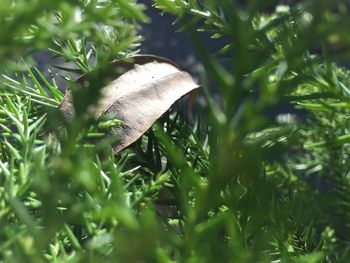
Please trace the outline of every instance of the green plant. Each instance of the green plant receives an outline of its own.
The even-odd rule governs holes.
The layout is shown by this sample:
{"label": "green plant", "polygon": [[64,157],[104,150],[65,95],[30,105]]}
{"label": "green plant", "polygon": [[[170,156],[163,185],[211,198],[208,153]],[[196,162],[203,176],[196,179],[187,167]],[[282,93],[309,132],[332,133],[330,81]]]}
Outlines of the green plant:
{"label": "green plant", "polygon": [[[149,20],[142,14],[143,7],[131,1],[31,1],[10,1],[0,8],[0,55],[3,73],[0,86],[0,260],[7,262],[69,261],[152,262],[348,262],[349,218],[347,209],[350,205],[348,172],[349,138],[348,132],[349,100],[349,73],[344,65],[348,58],[349,37],[346,30],[350,26],[346,1],[292,1],[289,6],[278,6],[276,1],[212,1],[154,0],[155,7],[176,16],[176,20],[191,37],[203,66],[201,82],[207,105],[192,124],[186,120],[186,114],[178,107],[164,115],[144,136],[129,148],[115,155],[109,146],[114,139],[106,136],[110,128],[118,124],[117,120],[96,120],[85,110],[98,102],[99,92],[108,80],[106,73],[109,61],[124,58],[135,53],[139,38],[136,33],[137,23]],[[57,109],[63,97],[55,82],[31,65],[30,54],[49,47],[57,56],[74,63],[80,73],[87,73],[87,87],[82,91],[69,79],[76,115],[72,121],[65,120]],[[213,39],[221,38],[227,44],[214,54],[208,54],[200,39],[201,34],[210,34]],[[208,86],[215,87],[220,99],[214,100]],[[77,24],[74,20],[76,16],[84,22]],[[92,144],[90,138],[101,138]],[[77,71],[67,67],[59,67],[69,71]]]}

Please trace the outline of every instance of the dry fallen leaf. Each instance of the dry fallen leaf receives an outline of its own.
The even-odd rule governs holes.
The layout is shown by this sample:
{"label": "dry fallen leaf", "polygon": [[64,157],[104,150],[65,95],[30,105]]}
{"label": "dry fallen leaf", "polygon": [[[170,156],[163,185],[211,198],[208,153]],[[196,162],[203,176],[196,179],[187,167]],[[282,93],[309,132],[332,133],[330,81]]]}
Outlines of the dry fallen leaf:
{"label": "dry fallen leaf", "polygon": [[[181,70],[177,65],[170,61],[160,57],[148,55],[138,55],[129,60],[120,61],[110,64],[114,67],[122,67],[126,69],[125,73],[119,76],[100,91],[102,95],[100,100],[98,106],[93,109],[94,115],[98,118],[105,114],[118,119],[122,121],[122,125],[118,127],[113,128],[112,132],[119,137],[118,143],[113,147],[116,152],[118,152],[137,140],[179,99],[199,87],[188,73]],[[74,112],[71,93],[67,91],[63,100],[59,107],[66,119],[72,119]]]}

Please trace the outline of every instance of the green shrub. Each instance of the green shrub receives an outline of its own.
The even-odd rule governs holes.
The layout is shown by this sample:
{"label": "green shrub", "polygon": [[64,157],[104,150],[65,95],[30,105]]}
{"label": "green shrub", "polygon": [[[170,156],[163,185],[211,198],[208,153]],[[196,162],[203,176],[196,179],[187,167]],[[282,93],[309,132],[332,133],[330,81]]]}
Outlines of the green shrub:
{"label": "green shrub", "polygon": [[[109,146],[113,139],[103,134],[116,122],[96,121],[84,109],[97,104],[101,87],[108,81],[105,77],[109,62],[135,54],[141,40],[137,32],[140,23],[150,20],[143,14],[144,6],[128,0],[79,0],[73,1],[3,0],[0,9],[0,54],[2,75],[0,85],[0,262],[96,262],[102,260],[108,262],[347,262],[349,257],[350,217],[349,144],[350,81],[347,66],[350,38],[347,31],[350,25],[347,1],[291,1],[289,6],[277,5],[277,1],[272,1],[188,0],[153,0],[154,4],[160,11],[170,13],[190,36],[203,65],[201,82],[206,104],[192,123],[188,121],[181,107],[176,107],[161,118],[143,137],[130,147],[115,155]],[[75,69],[64,70],[88,74],[88,85],[82,92],[71,79],[66,79],[74,97],[76,114],[72,122],[65,121],[57,109],[64,96],[54,81],[34,67],[30,55],[49,49],[57,56],[76,65]],[[208,53],[201,40],[201,34],[212,36],[213,40],[220,38],[227,44],[213,54]],[[219,99],[215,99],[209,88],[214,86]],[[89,137],[103,137],[92,145]]]}

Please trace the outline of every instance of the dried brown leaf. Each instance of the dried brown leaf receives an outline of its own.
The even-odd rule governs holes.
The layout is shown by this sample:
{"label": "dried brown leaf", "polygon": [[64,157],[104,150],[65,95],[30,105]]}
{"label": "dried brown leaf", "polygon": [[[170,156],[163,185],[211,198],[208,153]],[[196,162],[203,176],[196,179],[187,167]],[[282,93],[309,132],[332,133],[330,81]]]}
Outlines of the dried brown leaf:
{"label": "dried brown leaf", "polygon": [[[181,70],[177,65],[170,61],[160,57],[148,55],[137,55],[128,60],[112,63],[110,67],[123,67],[126,71],[100,90],[102,95],[97,107],[93,108],[93,113],[97,119],[106,113],[110,117],[116,118],[122,121],[122,125],[112,129],[113,133],[119,137],[119,141],[113,148],[117,152],[128,146],[142,136],[154,123],[161,116],[179,99],[199,87],[188,73]],[[67,91],[60,107],[61,110],[66,119],[72,119],[74,114],[74,110],[71,93]]]}

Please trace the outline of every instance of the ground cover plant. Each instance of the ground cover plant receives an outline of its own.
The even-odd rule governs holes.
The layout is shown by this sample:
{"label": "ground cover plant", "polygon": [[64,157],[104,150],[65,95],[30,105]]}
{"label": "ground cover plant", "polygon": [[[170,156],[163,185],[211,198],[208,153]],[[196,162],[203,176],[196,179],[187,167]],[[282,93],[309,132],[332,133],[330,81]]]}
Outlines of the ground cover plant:
{"label": "ground cover plant", "polygon": [[[111,79],[110,62],[128,58],[137,53],[142,40],[138,33],[141,24],[151,22],[144,14],[145,6],[130,0],[26,0],[2,0],[0,7],[0,227],[0,262],[324,262],[349,262],[350,215],[349,146],[350,81],[348,67],[350,37],[347,32],[350,26],[348,1],[286,1],[283,6],[280,1],[182,0],[153,0],[153,4],[159,11],[174,15],[174,27],[189,34],[203,67],[200,80],[202,95],[207,103],[199,106],[192,118],[180,103],[162,116],[147,133],[129,147],[116,153],[111,146],[119,141],[109,134],[113,128],[123,124],[116,118],[101,118],[96,120],[89,110],[98,104],[102,89]],[[72,93],[75,116],[68,121],[58,109],[65,95],[56,83],[56,76],[37,69],[31,55],[49,50],[56,67],[65,72],[65,81]],[[221,38],[227,44],[213,54],[208,54],[201,37]],[[87,74],[81,90],[75,81],[75,74]],[[122,74],[123,68],[118,68],[111,75]]]}

